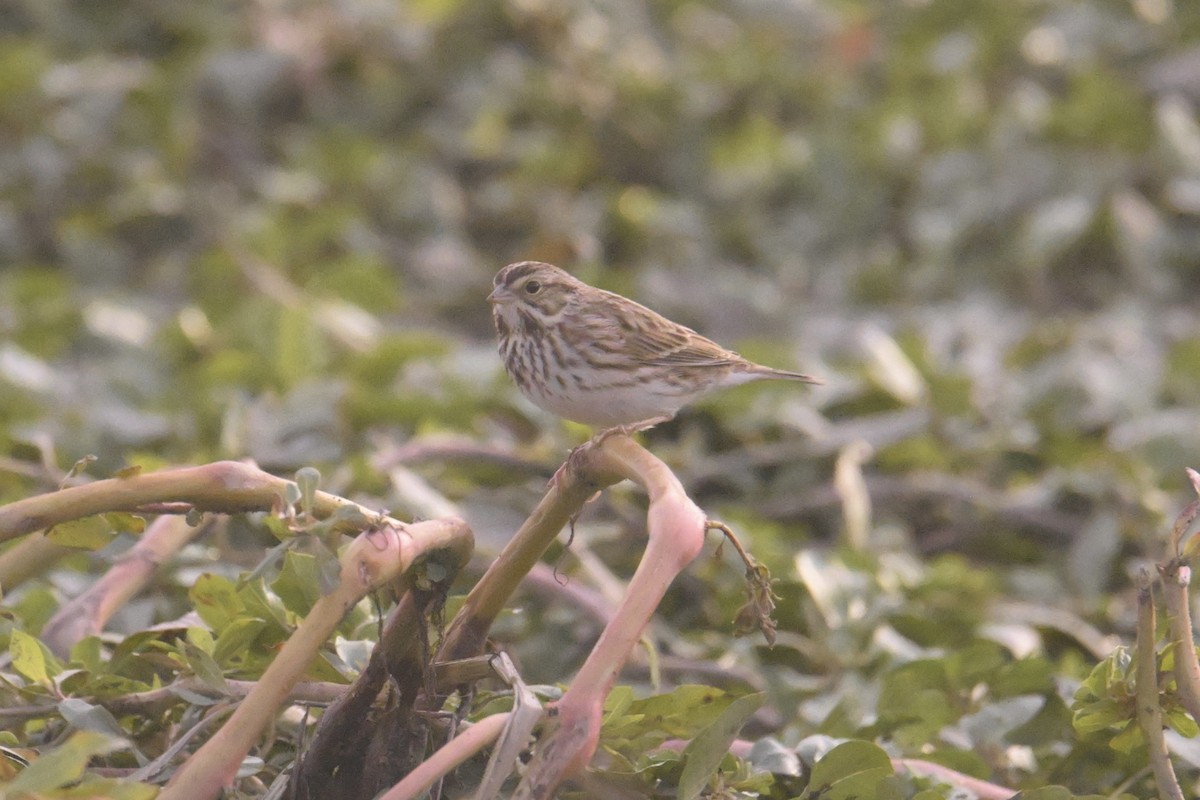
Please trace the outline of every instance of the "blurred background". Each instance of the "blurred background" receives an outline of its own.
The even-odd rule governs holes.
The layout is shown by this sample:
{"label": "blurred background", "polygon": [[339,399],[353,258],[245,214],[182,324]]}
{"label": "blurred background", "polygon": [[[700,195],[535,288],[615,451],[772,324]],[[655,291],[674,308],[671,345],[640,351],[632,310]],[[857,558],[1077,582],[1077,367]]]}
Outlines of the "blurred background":
{"label": "blurred background", "polygon": [[[494,273],[507,262],[536,257],[633,298],[759,361],[823,376],[826,386],[758,385],[716,394],[645,437],[706,508],[735,524],[785,583],[782,594],[826,606],[803,576],[842,575],[826,563],[792,561],[806,547],[901,553],[937,588],[887,624],[925,647],[979,630],[987,602],[1048,604],[1120,634],[1130,631],[1129,570],[1163,552],[1165,529],[1190,496],[1183,470],[1200,462],[1200,4],[1168,0],[730,0],[464,0],[256,2],[17,0],[0,5],[0,494],[14,500],[93,453],[92,473],[245,456],[278,473],[317,465],[331,487],[413,517],[451,509],[469,517],[486,553],[512,532],[565,452],[588,432],[543,414],[518,396],[497,360],[486,297]],[[737,601],[737,569],[698,566],[674,595],[676,629],[715,648]],[[638,528],[637,495],[616,493],[591,521],[597,547],[626,559]],[[1078,679],[1099,655],[1017,613],[1062,678]],[[547,640],[541,678],[554,679],[565,656]],[[791,659],[819,673],[820,658],[802,648]],[[529,621],[510,636],[535,638]],[[874,640],[871,626],[848,649]]]}
{"label": "blurred background", "polygon": [[0,368],[3,447],[12,455],[53,442],[60,464],[93,452],[109,470],[140,454],[180,462],[246,454],[273,468],[347,461],[375,431],[399,440],[436,431],[506,446],[559,426],[517,397],[496,360],[486,297],[494,272],[513,259],[548,259],[599,285],[629,295],[761,361],[824,375],[826,388],[760,386],[718,396],[664,430],[670,446],[692,435],[694,453],[762,438],[809,441],[825,452],[865,437],[880,472],[931,470],[1086,510],[1101,497],[1152,508],[1154,489],[1177,490],[1200,437],[1200,328],[1193,305],[1200,292],[1200,8],[1167,0],[1072,2],[489,2],[462,0],[226,3],[96,2],[10,2],[0,13]]}

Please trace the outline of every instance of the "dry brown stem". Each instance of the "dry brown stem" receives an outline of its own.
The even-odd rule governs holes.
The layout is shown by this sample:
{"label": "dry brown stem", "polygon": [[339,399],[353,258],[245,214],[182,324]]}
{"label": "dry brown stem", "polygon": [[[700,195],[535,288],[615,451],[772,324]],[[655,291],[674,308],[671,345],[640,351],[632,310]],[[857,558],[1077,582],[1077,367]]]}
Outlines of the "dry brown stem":
{"label": "dry brown stem", "polygon": [[233,780],[236,770],[265,727],[271,722],[278,708],[348,609],[371,591],[400,579],[416,561],[435,551],[444,551],[458,564],[465,563],[473,547],[473,537],[464,522],[454,519],[425,521],[406,526],[381,526],[360,534],[342,553],[339,586],[331,593],[321,597],[260,678],[256,686],[221,729],[181,766],[161,793],[160,800],[206,800],[215,796]]}
{"label": "dry brown stem", "polygon": [[440,612],[448,587],[462,563],[448,565],[443,582],[429,589],[410,588],[389,614],[380,640],[373,650],[368,664],[349,689],[325,710],[314,732],[312,743],[293,769],[291,800],[352,800],[376,796],[424,760],[427,731],[423,720],[413,718],[411,711],[419,692],[435,693],[426,636],[429,615]]}

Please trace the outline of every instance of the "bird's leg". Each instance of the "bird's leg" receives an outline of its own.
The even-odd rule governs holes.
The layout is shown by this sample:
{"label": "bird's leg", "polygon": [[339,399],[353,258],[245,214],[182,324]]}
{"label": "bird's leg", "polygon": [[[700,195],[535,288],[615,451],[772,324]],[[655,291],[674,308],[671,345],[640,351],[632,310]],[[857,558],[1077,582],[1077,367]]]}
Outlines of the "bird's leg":
{"label": "bird's leg", "polygon": [[673,419],[674,414],[663,414],[637,422],[620,425],[605,429],[601,431],[585,442],[571,450],[563,464],[558,468],[550,480],[548,485],[554,485],[559,482],[564,470],[576,467],[577,461],[587,449],[600,446],[608,438],[615,435],[622,435],[629,436]]}
{"label": "bird's leg", "polygon": [[609,437],[615,435],[622,435],[629,436],[635,433],[640,432],[669,421],[676,415],[673,414],[663,414],[637,422],[616,426],[603,430],[592,437],[587,444],[594,446],[599,446]]}

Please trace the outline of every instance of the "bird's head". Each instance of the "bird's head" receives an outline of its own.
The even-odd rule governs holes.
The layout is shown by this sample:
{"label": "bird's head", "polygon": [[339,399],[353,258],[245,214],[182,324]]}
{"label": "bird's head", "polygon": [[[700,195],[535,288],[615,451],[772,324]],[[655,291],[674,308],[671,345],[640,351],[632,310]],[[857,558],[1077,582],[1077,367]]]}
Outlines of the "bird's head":
{"label": "bird's head", "polygon": [[507,266],[498,272],[494,279],[494,288],[488,297],[498,327],[503,323],[511,327],[526,324],[545,325],[565,309],[584,284],[561,269],[547,263],[532,261],[522,261]]}

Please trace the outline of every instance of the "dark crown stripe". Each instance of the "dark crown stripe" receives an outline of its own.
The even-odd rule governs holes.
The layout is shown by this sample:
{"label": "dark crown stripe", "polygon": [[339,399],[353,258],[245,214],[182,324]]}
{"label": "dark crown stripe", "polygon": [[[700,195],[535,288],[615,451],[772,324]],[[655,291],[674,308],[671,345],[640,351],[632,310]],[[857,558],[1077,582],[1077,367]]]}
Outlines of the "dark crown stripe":
{"label": "dark crown stripe", "polygon": [[533,273],[544,266],[541,262],[531,261],[524,261],[512,264],[505,268],[501,274],[501,282],[505,285],[511,285],[515,282]]}

